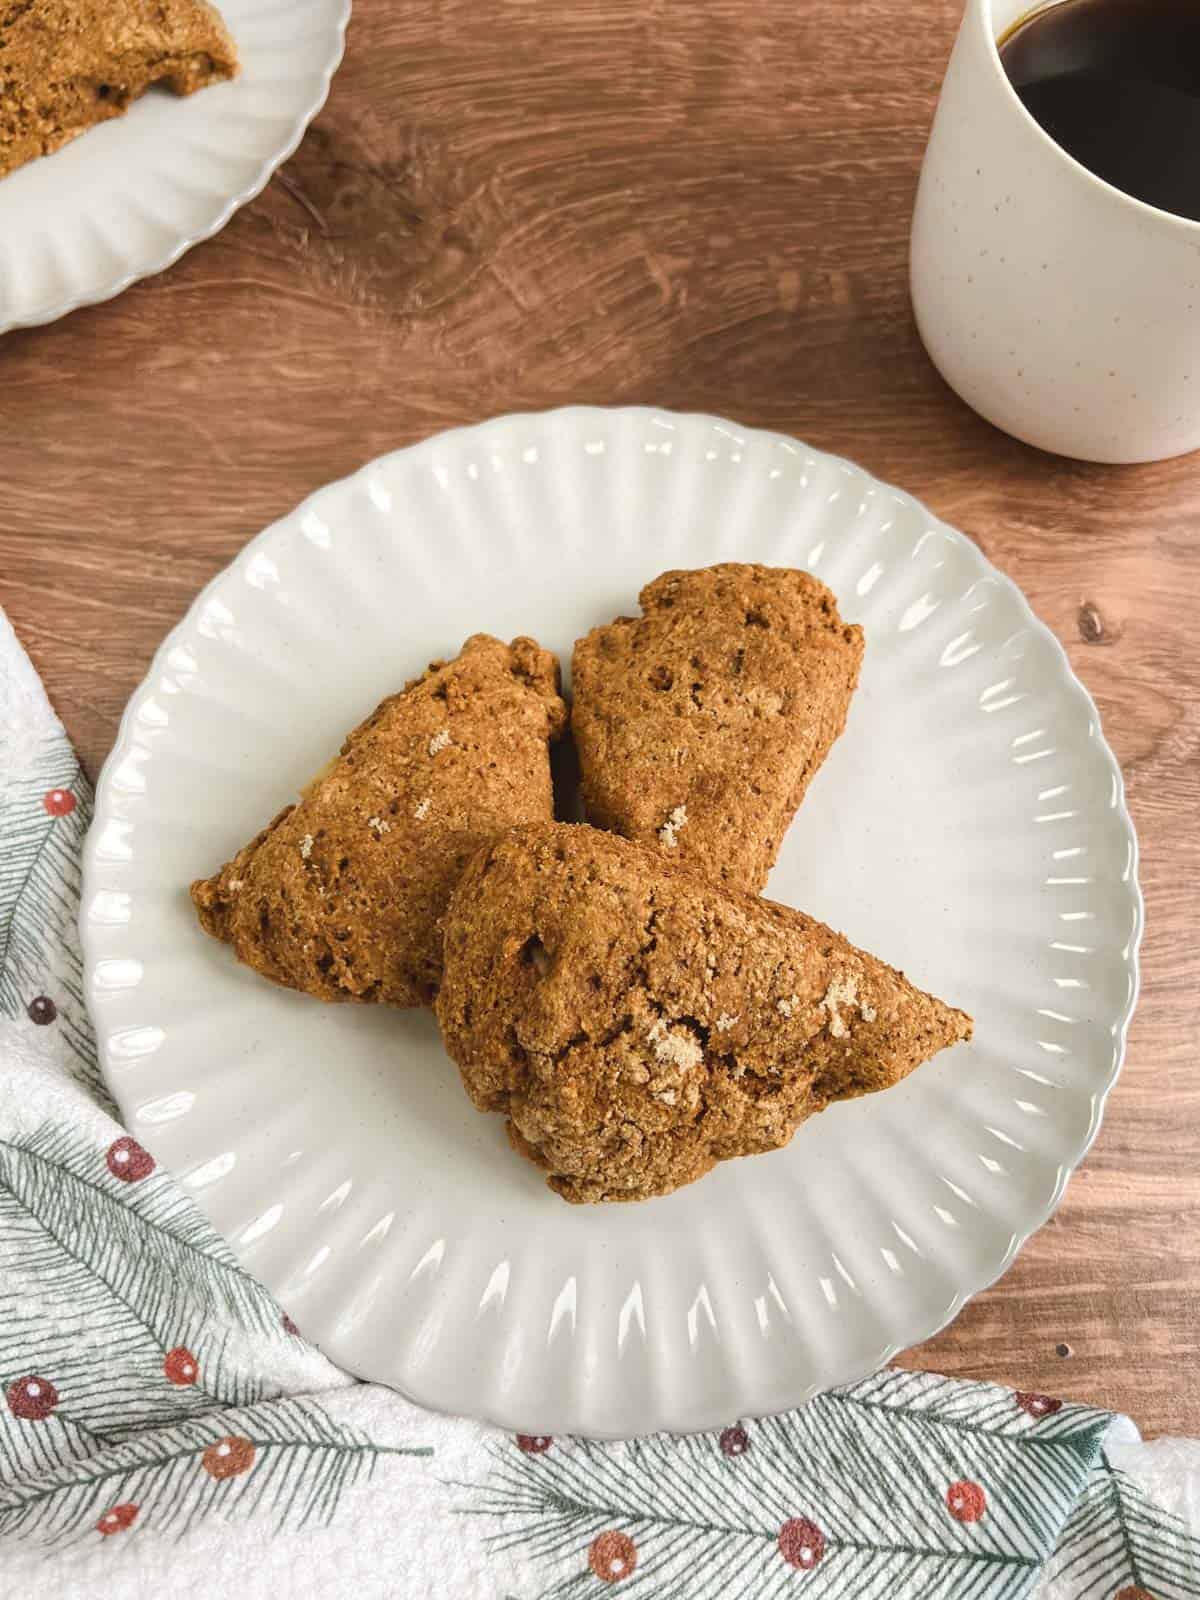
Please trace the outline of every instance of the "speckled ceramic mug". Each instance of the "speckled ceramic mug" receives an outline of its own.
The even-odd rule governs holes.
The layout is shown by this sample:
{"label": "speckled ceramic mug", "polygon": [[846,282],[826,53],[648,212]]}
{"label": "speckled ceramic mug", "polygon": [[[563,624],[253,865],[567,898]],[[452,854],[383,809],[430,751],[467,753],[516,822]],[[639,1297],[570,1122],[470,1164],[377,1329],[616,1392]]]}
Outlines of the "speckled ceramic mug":
{"label": "speckled ceramic mug", "polygon": [[1104,462],[1133,462],[1166,458],[1200,448],[1200,224],[1151,207],[1097,178],[1055,143],[1024,108],[1002,66],[996,42],[1029,8],[1026,0],[970,0],[947,72],[921,175],[912,231],[911,288],[918,328],[931,358],[949,384],[981,415],[1022,440],[1063,455]]}

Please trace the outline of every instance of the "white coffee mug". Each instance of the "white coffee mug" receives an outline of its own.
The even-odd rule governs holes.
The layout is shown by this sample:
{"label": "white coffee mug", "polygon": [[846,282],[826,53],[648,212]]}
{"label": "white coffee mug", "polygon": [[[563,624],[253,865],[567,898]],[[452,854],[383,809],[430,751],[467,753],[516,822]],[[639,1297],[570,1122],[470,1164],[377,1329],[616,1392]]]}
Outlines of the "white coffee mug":
{"label": "white coffee mug", "polygon": [[1022,105],[1002,66],[996,42],[1029,9],[1028,0],[969,0],[947,73],[921,175],[912,231],[911,288],[917,323],[929,355],[949,384],[981,415],[1022,440],[1063,455],[1104,462],[1152,461],[1200,448],[1200,224],[1151,207],[1093,175],[1052,140]]}

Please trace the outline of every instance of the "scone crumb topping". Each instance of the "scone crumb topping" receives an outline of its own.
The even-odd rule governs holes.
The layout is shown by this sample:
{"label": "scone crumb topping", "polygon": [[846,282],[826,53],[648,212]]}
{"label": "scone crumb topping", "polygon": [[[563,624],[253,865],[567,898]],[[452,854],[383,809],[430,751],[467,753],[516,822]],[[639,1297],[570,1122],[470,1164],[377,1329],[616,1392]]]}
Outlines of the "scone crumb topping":
{"label": "scone crumb topping", "polygon": [[830,1013],[829,1033],[833,1038],[841,1038],[847,1035],[848,1030],[839,1008],[856,1004],[858,997],[858,980],[854,974],[844,974],[831,981],[820,1004]]}
{"label": "scone crumb topping", "polygon": [[668,848],[675,848],[679,831],[688,821],[686,805],[682,804],[675,807],[659,830],[659,840]]}
{"label": "scone crumb topping", "polygon": [[311,856],[314,842],[312,834],[305,834],[301,840],[299,848],[302,859],[307,861]]}
{"label": "scone crumb topping", "polygon": [[715,1020],[714,1027],[717,1032],[726,1032],[731,1030],[739,1018],[739,1014],[722,1013]]}
{"label": "scone crumb topping", "polygon": [[375,816],[368,819],[368,826],[379,835],[390,831],[390,823],[387,819]]}
{"label": "scone crumb topping", "polygon": [[660,1017],[649,1030],[647,1037],[653,1047],[656,1060],[665,1065],[672,1065],[685,1071],[699,1066],[703,1060],[703,1050],[698,1040],[689,1032],[671,1033],[665,1020]]}
{"label": "scone crumb topping", "polygon": [[453,742],[448,728],[442,727],[430,740],[428,746],[428,753],[432,758],[448,747]]}
{"label": "scone crumb topping", "polygon": [[780,1015],[790,1019],[793,1015],[800,1002],[797,996],[793,994],[791,997],[779,999],[776,1008]]}
{"label": "scone crumb topping", "polygon": [[226,888],[228,892],[236,893],[244,887],[244,880],[240,878],[232,878],[227,881]]}
{"label": "scone crumb topping", "polygon": [[416,807],[413,813],[414,818],[419,821],[424,820],[428,815],[431,805],[431,796],[425,796]]}

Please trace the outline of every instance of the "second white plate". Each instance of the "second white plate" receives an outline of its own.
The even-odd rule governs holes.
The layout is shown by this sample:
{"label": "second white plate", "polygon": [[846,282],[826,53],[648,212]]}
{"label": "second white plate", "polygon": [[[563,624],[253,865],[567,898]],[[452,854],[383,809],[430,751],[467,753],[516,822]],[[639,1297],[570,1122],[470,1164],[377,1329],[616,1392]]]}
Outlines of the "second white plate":
{"label": "second white plate", "polygon": [[[700,1428],[788,1407],[928,1336],[1004,1269],[1022,1240],[1047,1218],[1095,1132],[1135,998],[1141,917],[1134,841],[1116,764],[1060,647],[972,543],[849,463],[714,418],[580,409],[493,421],[382,459],[322,491],[251,543],[166,641],[130,706],[101,784],[87,858],[83,918],[88,990],[108,1081],[133,1134],[171,1167],[310,1338],[353,1373],[395,1385],[420,1402],[533,1432],[619,1435]],[[865,670],[847,727],[788,835],[768,893],[813,912],[977,1018],[976,1042],[947,1053],[886,1094],[830,1108],[779,1153],[725,1164],[693,1187],[643,1205],[573,1208],[508,1148],[501,1122],[471,1109],[429,1015],[321,1004],[266,984],[198,930],[187,882],[214,869],[287,801],[381,697],[474,631],[533,634],[569,663],[572,641],[595,623],[635,611],[638,587],[663,569],[729,559],[799,565],[819,574],[866,633]]]}
{"label": "second white plate", "polygon": [[0,180],[0,330],[48,322],[80,306],[110,298],[136,280],[162,271],[193,245],[217,232],[239,207],[254,197],[293,150],[326,98],[330,79],[341,59],[351,0],[219,0],[219,8],[238,49],[240,77],[181,99],[154,89],[133,104],[125,115],[91,129],[54,154],[29,163]]}

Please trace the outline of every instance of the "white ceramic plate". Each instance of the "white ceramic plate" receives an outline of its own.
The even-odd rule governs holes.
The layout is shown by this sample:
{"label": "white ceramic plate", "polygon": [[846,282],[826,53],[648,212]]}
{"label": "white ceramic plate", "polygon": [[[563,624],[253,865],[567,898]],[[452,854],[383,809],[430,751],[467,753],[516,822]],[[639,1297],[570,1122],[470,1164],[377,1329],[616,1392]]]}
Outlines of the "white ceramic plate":
{"label": "white ceramic plate", "polygon": [[[309,1336],[343,1366],[432,1406],[536,1433],[689,1430],[790,1406],[930,1335],[1007,1266],[1020,1243],[1049,1216],[1095,1132],[1135,998],[1141,916],[1133,836],[1116,764],[1059,645],[970,541],[849,463],[716,419],[633,410],[574,410],[497,420],[384,458],[320,492],[253,541],[198,599],[131,701],[101,783],[87,857],[83,921],[88,987],[107,1079],[130,1128],[182,1181]],[[786,1151],[725,1164],[690,1189],[637,1206],[570,1207],[509,1149],[500,1120],[472,1110],[427,1014],[323,1004],[267,985],[199,931],[186,897],[189,879],[212,871],[290,798],[379,699],[472,632],[532,633],[567,661],[576,636],[635,605],[639,586],[665,568],[735,558],[798,565],[819,573],[867,635],[865,669],[847,727],[788,835],[768,893],[813,912],[977,1017],[976,1042],[947,1053],[886,1094],[832,1108],[803,1127]]]}
{"label": "white ceramic plate", "polygon": [[331,77],[341,59],[351,0],[218,0],[219,8],[239,51],[240,77],[179,100],[167,91],[151,90],[120,117],[88,131],[54,154],[29,163],[0,181],[0,330],[48,322],[78,307],[112,297],[133,282],[165,269],[190,247],[220,230],[238,208],[259,193],[275,169],[293,153],[306,127],[324,103]]}

